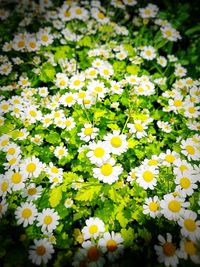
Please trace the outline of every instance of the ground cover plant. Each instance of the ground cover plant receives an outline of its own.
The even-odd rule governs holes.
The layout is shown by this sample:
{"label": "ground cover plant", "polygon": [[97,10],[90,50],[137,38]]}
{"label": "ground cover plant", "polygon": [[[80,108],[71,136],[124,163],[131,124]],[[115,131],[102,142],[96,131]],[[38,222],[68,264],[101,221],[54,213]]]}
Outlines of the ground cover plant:
{"label": "ground cover plant", "polygon": [[[198,266],[200,262],[200,199],[199,180],[200,172],[199,99],[200,93],[199,66],[195,65],[198,60],[198,40],[199,23],[192,28],[188,20],[188,4],[181,4],[177,10],[177,17],[170,13],[174,5],[169,6],[166,10],[152,2],[131,0],[91,1],[23,1],[2,2],[0,12],[1,53],[0,58],[0,248],[0,258],[3,266],[71,266],[75,267],[128,266]],[[183,45],[190,43],[189,47]]]}

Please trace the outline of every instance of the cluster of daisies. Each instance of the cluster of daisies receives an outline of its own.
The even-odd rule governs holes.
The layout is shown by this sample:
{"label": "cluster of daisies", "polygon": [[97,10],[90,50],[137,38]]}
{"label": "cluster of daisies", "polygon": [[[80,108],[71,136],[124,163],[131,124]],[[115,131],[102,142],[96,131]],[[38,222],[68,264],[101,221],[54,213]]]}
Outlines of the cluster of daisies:
{"label": "cluster of daisies", "polygon": [[[187,70],[176,56],[159,48],[157,40],[145,40],[145,36],[141,36],[140,28],[156,32],[160,42],[175,42],[181,39],[180,33],[167,21],[159,18],[159,8],[151,3],[141,8],[136,0],[110,1],[108,6],[103,6],[100,1],[65,1],[59,8],[50,0],[35,1],[18,1],[15,5],[15,12],[22,17],[15,32],[7,40],[1,39],[0,74],[2,81],[0,88],[0,153],[2,164],[0,171],[0,225],[6,217],[11,215],[15,224],[23,228],[27,247],[29,260],[38,265],[49,262],[62,245],[57,246],[59,235],[69,235],[74,244],[73,249],[71,242],[68,248],[72,253],[70,261],[74,267],[86,266],[99,267],[111,264],[122,257],[126,250],[127,238],[122,232],[132,227],[137,234],[138,221],[129,216],[121,215],[123,223],[117,215],[118,200],[109,197],[106,192],[117,189],[115,197],[123,200],[121,207],[125,210],[132,200],[134,188],[140,188],[138,208],[145,223],[153,219],[159,230],[160,222],[172,224],[172,229],[177,229],[175,237],[169,229],[151,240],[159,262],[167,266],[175,267],[183,260],[190,260],[196,264],[200,264],[199,244],[200,234],[200,194],[198,189],[200,172],[200,127],[199,116],[200,80],[187,76]],[[92,200],[87,202],[88,213],[79,217],[80,221],[73,220],[75,212],[81,213],[84,204],[76,197],[87,182],[97,186],[101,185],[99,196],[91,195]],[[109,198],[114,208],[110,212],[109,224],[92,207],[99,211]],[[6,24],[16,15],[8,9],[0,8],[0,20]],[[28,30],[39,17],[42,23],[36,31]],[[52,204],[52,192],[56,192],[54,197],[61,195],[60,200]],[[122,14],[123,18],[115,23],[115,17]],[[64,226],[70,221],[70,229]],[[131,20],[131,11],[136,15]],[[124,189],[129,196],[123,196]],[[27,11],[30,16],[23,17]]]}

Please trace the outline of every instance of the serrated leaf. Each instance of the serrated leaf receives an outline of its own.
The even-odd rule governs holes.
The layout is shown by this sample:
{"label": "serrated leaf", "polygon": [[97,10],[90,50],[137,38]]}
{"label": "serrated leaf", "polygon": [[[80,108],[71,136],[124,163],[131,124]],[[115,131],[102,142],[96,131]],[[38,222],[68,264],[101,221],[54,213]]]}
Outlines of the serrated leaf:
{"label": "serrated leaf", "polygon": [[51,64],[52,63],[46,62],[42,65],[42,66],[40,74],[39,79],[44,82],[48,82],[53,80],[55,76],[56,72],[54,68]]}
{"label": "serrated leaf", "polygon": [[75,200],[82,201],[92,201],[99,193],[101,189],[102,185],[100,184],[93,184],[87,183],[85,186],[80,189],[79,190],[76,195],[75,198]]}

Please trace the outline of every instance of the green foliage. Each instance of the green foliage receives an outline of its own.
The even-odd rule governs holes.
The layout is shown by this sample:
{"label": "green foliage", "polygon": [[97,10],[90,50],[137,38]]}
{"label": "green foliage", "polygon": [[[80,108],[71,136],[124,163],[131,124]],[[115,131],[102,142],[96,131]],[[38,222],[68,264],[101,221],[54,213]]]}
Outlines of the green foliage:
{"label": "green foliage", "polygon": [[56,187],[54,187],[50,192],[49,198],[49,202],[51,206],[51,207],[55,208],[54,207],[58,206],[58,205],[60,202],[62,198],[62,187],[60,186]]}
{"label": "green foliage", "polygon": [[54,78],[56,74],[55,68],[53,67],[51,63],[46,62],[44,63],[43,64],[40,71],[39,79],[44,82],[48,82],[53,81]]}

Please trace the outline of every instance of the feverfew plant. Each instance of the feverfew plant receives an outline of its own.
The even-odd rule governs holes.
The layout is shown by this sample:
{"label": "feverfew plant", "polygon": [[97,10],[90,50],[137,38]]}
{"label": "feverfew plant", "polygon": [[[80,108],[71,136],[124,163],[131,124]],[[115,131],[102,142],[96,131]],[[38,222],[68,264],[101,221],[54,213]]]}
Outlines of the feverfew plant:
{"label": "feverfew plant", "polygon": [[142,266],[193,266],[190,264],[200,264],[200,192],[199,188],[200,166],[200,135],[199,108],[200,83],[198,78],[190,77],[183,59],[174,55],[174,42],[181,42],[181,34],[173,23],[163,18],[163,14],[155,4],[142,5],[140,1],[131,0],[115,1],[42,1],[13,1],[12,7],[7,3],[0,11],[1,28],[0,85],[0,225],[2,231],[0,237],[0,258],[6,266],[72,266],[76,267],[131,266],[142,262]]}

